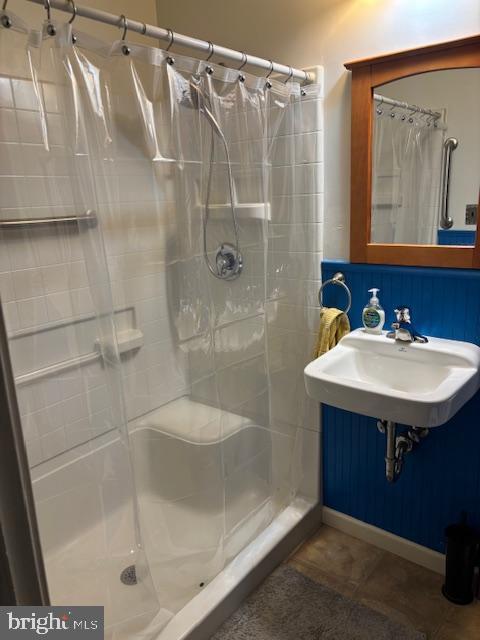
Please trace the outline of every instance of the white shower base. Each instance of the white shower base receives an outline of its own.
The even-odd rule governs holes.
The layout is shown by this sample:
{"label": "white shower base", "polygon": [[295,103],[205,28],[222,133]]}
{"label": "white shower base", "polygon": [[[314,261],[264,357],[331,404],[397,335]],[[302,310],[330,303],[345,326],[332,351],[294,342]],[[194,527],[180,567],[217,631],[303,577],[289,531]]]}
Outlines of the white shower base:
{"label": "white shower base", "polygon": [[[237,555],[210,583],[207,587],[180,610],[156,636],[156,640],[207,640],[221,623],[233,613],[249,593],[272,572],[275,567],[304,539],[320,524],[320,511],[318,506],[312,501],[298,497],[273,520],[270,525]],[[156,620],[152,624],[161,624],[162,611]]]}
{"label": "white shower base", "polygon": [[[125,498],[129,496],[128,485],[120,486],[118,469],[123,469],[124,451],[118,437],[34,479],[37,509],[52,604],[61,605],[104,604],[106,619],[117,621],[104,636],[112,640],[155,637],[159,640],[179,640],[186,637],[207,638],[224,617],[236,608],[241,600],[309,531],[319,520],[319,509],[313,502],[298,497],[275,517],[279,510],[267,490],[268,473],[263,479],[262,470],[271,453],[265,431],[231,414],[223,417],[220,440],[215,425],[215,410],[180,398],[180,404],[159,409],[132,424],[131,436],[138,475],[138,491],[144,545],[148,557],[152,581],[143,575],[138,558],[139,583],[133,587],[122,584],[119,578],[121,571],[136,560],[129,552],[135,539],[131,506]],[[192,495],[192,487],[210,466],[214,472],[218,457],[253,447],[259,454],[242,466],[239,478],[232,472],[233,484],[230,488],[228,508],[221,509],[214,475]],[[205,427],[195,435],[172,417],[180,414],[186,417],[203,415]],[[161,609],[152,620],[159,604],[153,595],[152,580]],[[241,489],[245,474],[249,481]]]}

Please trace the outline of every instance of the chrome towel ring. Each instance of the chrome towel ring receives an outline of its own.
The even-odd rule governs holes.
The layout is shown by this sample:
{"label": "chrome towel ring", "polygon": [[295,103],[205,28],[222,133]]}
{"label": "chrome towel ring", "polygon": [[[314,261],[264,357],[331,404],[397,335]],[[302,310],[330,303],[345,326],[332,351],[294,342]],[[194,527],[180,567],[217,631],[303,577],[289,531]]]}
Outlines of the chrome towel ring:
{"label": "chrome towel ring", "polygon": [[344,313],[348,313],[351,307],[352,298],[351,293],[348,287],[345,282],[345,278],[343,273],[337,271],[332,278],[325,281],[320,287],[318,296],[320,307],[322,308],[324,307],[323,300],[323,289],[329,284],[333,284],[342,286],[346,292],[348,297],[348,302],[347,307],[344,311]]}

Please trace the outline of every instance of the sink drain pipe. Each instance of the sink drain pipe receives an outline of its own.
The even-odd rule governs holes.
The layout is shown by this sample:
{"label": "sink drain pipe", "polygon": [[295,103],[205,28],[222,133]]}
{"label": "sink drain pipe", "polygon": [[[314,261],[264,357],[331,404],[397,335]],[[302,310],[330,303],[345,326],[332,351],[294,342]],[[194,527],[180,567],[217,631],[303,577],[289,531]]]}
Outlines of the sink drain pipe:
{"label": "sink drain pipe", "polygon": [[397,480],[402,471],[404,462],[404,456],[413,451],[428,434],[430,429],[417,427],[409,427],[399,435],[397,435],[397,426],[394,421],[380,420],[376,423],[379,432],[386,435],[385,471],[388,482],[393,483]]}

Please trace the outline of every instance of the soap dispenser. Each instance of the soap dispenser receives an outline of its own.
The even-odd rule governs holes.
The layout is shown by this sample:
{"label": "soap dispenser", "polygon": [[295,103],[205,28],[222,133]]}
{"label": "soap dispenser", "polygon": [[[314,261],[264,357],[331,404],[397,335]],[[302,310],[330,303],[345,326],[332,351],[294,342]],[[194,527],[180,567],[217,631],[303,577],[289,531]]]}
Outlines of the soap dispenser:
{"label": "soap dispenser", "polygon": [[378,294],[379,290],[378,288],[373,288],[369,290],[372,295],[367,305],[364,307],[362,315],[362,321],[366,332],[373,334],[381,334],[385,321],[385,313],[379,302]]}

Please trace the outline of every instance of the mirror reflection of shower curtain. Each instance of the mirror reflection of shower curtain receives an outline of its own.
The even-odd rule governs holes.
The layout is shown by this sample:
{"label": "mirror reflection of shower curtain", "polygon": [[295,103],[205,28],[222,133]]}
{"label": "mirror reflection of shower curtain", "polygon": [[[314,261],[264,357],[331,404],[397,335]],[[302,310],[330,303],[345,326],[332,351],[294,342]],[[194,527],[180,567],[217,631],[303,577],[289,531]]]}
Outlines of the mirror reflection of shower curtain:
{"label": "mirror reflection of shower curtain", "polygon": [[395,110],[395,117],[391,116],[392,111],[386,108],[381,115],[375,113],[373,160],[371,241],[377,243],[436,244],[439,219],[440,177],[443,131],[428,124],[428,120],[420,116],[412,116],[406,112],[403,121],[400,110]]}

